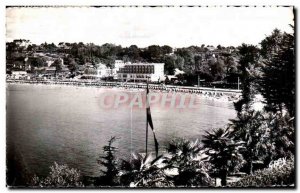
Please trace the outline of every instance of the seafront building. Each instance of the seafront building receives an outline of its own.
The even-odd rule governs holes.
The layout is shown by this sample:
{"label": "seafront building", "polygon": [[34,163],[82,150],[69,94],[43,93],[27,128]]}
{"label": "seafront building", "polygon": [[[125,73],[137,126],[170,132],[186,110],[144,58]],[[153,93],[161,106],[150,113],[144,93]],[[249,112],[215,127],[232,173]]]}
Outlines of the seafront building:
{"label": "seafront building", "polygon": [[115,60],[114,68],[110,68],[108,67],[104,64],[100,63],[96,65],[96,76],[99,80],[100,79],[111,77],[114,79],[118,79],[118,77],[117,73],[119,70],[119,69],[123,67],[127,64],[129,64],[130,63],[125,63],[121,60]]}
{"label": "seafront building", "polygon": [[102,79],[100,78],[104,78],[112,76],[112,69],[108,68],[105,64],[101,64],[101,63],[97,65],[97,73],[96,77]]}
{"label": "seafront building", "polygon": [[113,79],[117,80],[118,78],[118,72],[120,68],[125,68],[123,67],[127,64],[131,64],[130,62],[126,62],[126,63],[121,60],[115,60],[114,68],[112,70]]}
{"label": "seafront building", "polygon": [[115,69],[112,69],[106,66],[105,64],[99,63],[100,64],[96,64],[95,66],[91,64],[86,64],[83,71],[84,71],[83,76],[86,79],[101,79],[105,78],[112,77],[117,74]]}
{"label": "seafront building", "polygon": [[[160,82],[165,80],[164,69],[164,63],[137,63],[125,62],[121,60],[116,60],[113,66],[113,68],[109,67],[102,63],[99,63],[94,65],[91,63],[87,63],[83,65],[78,66],[76,76],[80,79],[108,80],[113,80],[133,82],[145,82],[148,80],[152,82]],[[14,68],[17,70],[13,70],[13,73],[9,73],[9,78],[14,79],[36,79],[37,77],[41,77],[45,80],[62,79],[67,79],[71,73],[67,66],[64,63],[63,59],[59,57],[55,60],[60,60],[60,68],[57,70],[57,66],[53,65],[55,58],[51,58],[50,56],[46,56],[43,54],[35,57],[28,57],[26,61],[21,63],[28,68]],[[37,67],[32,67],[31,64],[35,58],[42,57],[44,62],[45,62],[45,66]],[[27,70],[30,74],[25,74]],[[12,64],[15,66],[17,64]]]}
{"label": "seafront building", "polygon": [[85,64],[83,68],[83,76],[82,74],[81,78],[88,79],[97,79],[97,68],[91,64]]}
{"label": "seafront building", "polygon": [[15,79],[19,79],[27,77],[27,72],[25,71],[12,71],[11,78]]}
{"label": "seafront building", "polygon": [[112,78],[120,81],[143,82],[147,81],[148,76],[151,82],[159,82],[165,79],[164,74],[164,63],[136,63],[124,62],[121,60],[116,60],[114,66],[114,68],[110,68],[108,67],[104,64],[100,63],[95,65],[96,66],[90,65],[86,65],[85,68],[84,72],[82,77],[86,79],[97,79]]}
{"label": "seafront building", "polygon": [[127,81],[142,82],[146,82],[148,78],[152,82],[160,82],[163,78],[164,80],[164,63],[133,63],[131,64],[125,64],[125,66],[124,67],[119,69],[118,74],[118,79],[121,81]]}

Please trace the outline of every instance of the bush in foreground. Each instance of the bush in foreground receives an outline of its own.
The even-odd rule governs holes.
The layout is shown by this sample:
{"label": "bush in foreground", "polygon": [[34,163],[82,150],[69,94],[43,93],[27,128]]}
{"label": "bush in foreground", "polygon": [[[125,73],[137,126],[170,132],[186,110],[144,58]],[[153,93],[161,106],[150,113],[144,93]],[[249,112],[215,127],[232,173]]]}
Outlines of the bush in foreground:
{"label": "bush in foreground", "polygon": [[207,187],[212,186],[213,182],[208,173],[207,156],[203,152],[200,144],[198,140],[194,142],[181,138],[176,138],[169,142],[167,149],[167,153],[164,156],[164,164],[166,164],[165,168],[170,174],[170,180],[174,181],[174,186],[187,187]]}
{"label": "bush in foreground", "polygon": [[54,165],[50,166],[50,172],[46,178],[42,179],[41,180],[38,176],[34,176],[32,180],[33,182],[33,186],[44,187],[51,187],[55,188],[64,187],[83,187],[83,183],[81,181],[81,175],[79,170],[72,168],[70,168],[66,165],[60,165],[55,162]]}
{"label": "bush in foreground", "polygon": [[294,160],[293,158],[288,160],[284,159],[286,158],[281,158],[271,163],[268,168],[254,172],[252,175],[248,175],[243,178],[240,180],[229,185],[232,187],[261,187],[282,186],[294,186],[295,182],[295,175]]}
{"label": "bush in foreground", "polygon": [[116,140],[116,137],[110,137],[112,138],[108,141],[108,145],[106,145],[103,147],[103,151],[104,155],[101,155],[99,160],[98,161],[99,165],[104,167],[104,171],[103,169],[100,170],[103,175],[98,178],[95,183],[96,186],[108,186],[108,187],[112,186],[116,186],[119,184],[118,173],[119,173],[118,166],[118,161],[115,154],[116,154],[118,148],[113,146],[113,144]]}
{"label": "bush in foreground", "polygon": [[150,154],[145,155],[133,153],[129,161],[123,160],[121,164],[120,180],[122,186],[139,187],[174,187],[173,181],[168,179],[168,175],[165,172],[162,164],[163,160],[162,155],[155,158]]}

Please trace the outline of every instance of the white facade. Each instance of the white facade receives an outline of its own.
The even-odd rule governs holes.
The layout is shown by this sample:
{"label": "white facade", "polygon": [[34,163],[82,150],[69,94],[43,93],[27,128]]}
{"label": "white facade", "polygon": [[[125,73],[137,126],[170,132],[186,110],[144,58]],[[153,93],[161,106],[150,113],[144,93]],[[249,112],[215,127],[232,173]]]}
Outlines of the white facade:
{"label": "white facade", "polygon": [[115,60],[114,68],[112,70],[112,72],[111,72],[114,79],[118,79],[118,72],[120,68],[125,68],[123,67],[127,64],[131,64],[130,62],[126,63],[125,63],[121,60]]}
{"label": "white facade", "polygon": [[25,71],[12,71],[12,76],[11,74],[12,78],[17,79],[19,79],[26,76],[27,74],[27,72]]}
{"label": "white facade", "polygon": [[127,64],[122,68],[119,69],[118,74],[118,79],[122,81],[130,81],[145,82],[149,77],[149,80],[153,82],[157,82],[161,81],[164,77],[164,63],[135,63],[131,64]]}
{"label": "white facade", "polygon": [[112,76],[112,70],[109,68],[104,64],[98,64],[97,67],[98,65],[97,70],[97,78],[103,78],[107,77]]}
{"label": "white facade", "polygon": [[129,63],[125,63],[121,60],[115,60],[115,65],[114,69],[119,70],[119,69],[124,67],[126,64],[131,64]]}

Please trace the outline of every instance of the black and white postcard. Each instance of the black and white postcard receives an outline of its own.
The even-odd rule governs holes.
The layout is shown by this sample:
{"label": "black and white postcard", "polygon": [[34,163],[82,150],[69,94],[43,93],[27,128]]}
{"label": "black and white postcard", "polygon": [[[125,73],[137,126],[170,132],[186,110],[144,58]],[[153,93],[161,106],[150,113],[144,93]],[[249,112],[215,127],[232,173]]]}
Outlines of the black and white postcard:
{"label": "black and white postcard", "polygon": [[295,188],[296,109],[295,8],[291,6],[127,6],[6,6],[6,64],[6,186],[11,188],[149,188]]}

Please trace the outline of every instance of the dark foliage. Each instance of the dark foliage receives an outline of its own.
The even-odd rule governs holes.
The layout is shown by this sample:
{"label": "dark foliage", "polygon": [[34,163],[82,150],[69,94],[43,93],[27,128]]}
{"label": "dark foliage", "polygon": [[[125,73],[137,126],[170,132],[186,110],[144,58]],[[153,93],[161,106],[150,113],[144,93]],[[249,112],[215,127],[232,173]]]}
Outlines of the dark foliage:
{"label": "dark foliage", "polygon": [[239,67],[241,74],[240,74],[242,86],[242,99],[235,103],[235,108],[239,114],[242,110],[243,105],[248,105],[250,101],[253,94],[251,90],[255,77],[252,76],[250,72],[250,68],[253,68],[257,63],[259,56],[259,50],[256,46],[244,44],[243,43],[238,49],[240,59],[239,60],[240,65]]}
{"label": "dark foliage", "polygon": [[120,180],[121,186],[140,187],[170,187],[174,186],[173,182],[170,179],[166,174],[161,166],[162,160],[162,155],[155,158],[152,157],[151,154],[146,155],[136,154],[132,154],[130,160],[122,160],[120,171],[121,170]]}
{"label": "dark foliage", "polygon": [[275,30],[271,36],[267,37],[268,41],[264,40],[261,45],[265,45],[265,50],[261,51],[270,51],[265,54],[264,66],[262,69],[263,75],[259,83],[260,87],[260,91],[265,98],[268,105],[268,110],[276,111],[281,110],[285,107],[289,112],[291,116],[295,116],[295,72],[295,40],[293,34],[281,33]]}
{"label": "dark foliage", "polygon": [[221,182],[222,186],[226,186],[227,182],[226,178],[230,171],[235,171],[241,167],[244,164],[242,154],[241,156],[241,151],[245,150],[243,141],[234,141],[230,136],[230,131],[227,129],[216,129],[207,133],[203,137],[202,143],[205,149],[205,154],[209,155],[209,162],[213,165],[213,169],[212,173],[216,176],[221,178]]}
{"label": "dark foliage", "polygon": [[117,148],[113,146],[113,144],[116,139],[115,137],[110,137],[112,138],[108,141],[108,145],[104,146],[103,149],[104,155],[102,156],[100,156],[100,158],[98,161],[98,163],[102,166],[104,166],[105,170],[101,169],[101,172],[104,174],[96,181],[95,185],[106,186],[114,186],[118,184],[118,180],[117,176],[119,171],[118,168],[117,161],[115,155]]}
{"label": "dark foliage", "polygon": [[165,157],[164,163],[166,164],[165,169],[176,170],[179,174],[172,176],[170,176],[170,180],[173,180],[175,186],[181,186],[188,187],[193,186],[206,187],[212,185],[212,180],[209,176],[206,161],[207,161],[207,157],[204,158],[203,152],[201,150],[200,144],[198,141],[192,142],[181,138],[177,138],[169,142],[167,149],[168,154]]}
{"label": "dark foliage", "polygon": [[283,159],[280,159],[271,164],[270,164],[269,168],[257,171],[254,174],[245,176],[240,180],[236,182],[230,184],[231,187],[273,187],[280,186],[278,187],[287,186],[295,186],[295,176],[294,159],[287,160]]}

